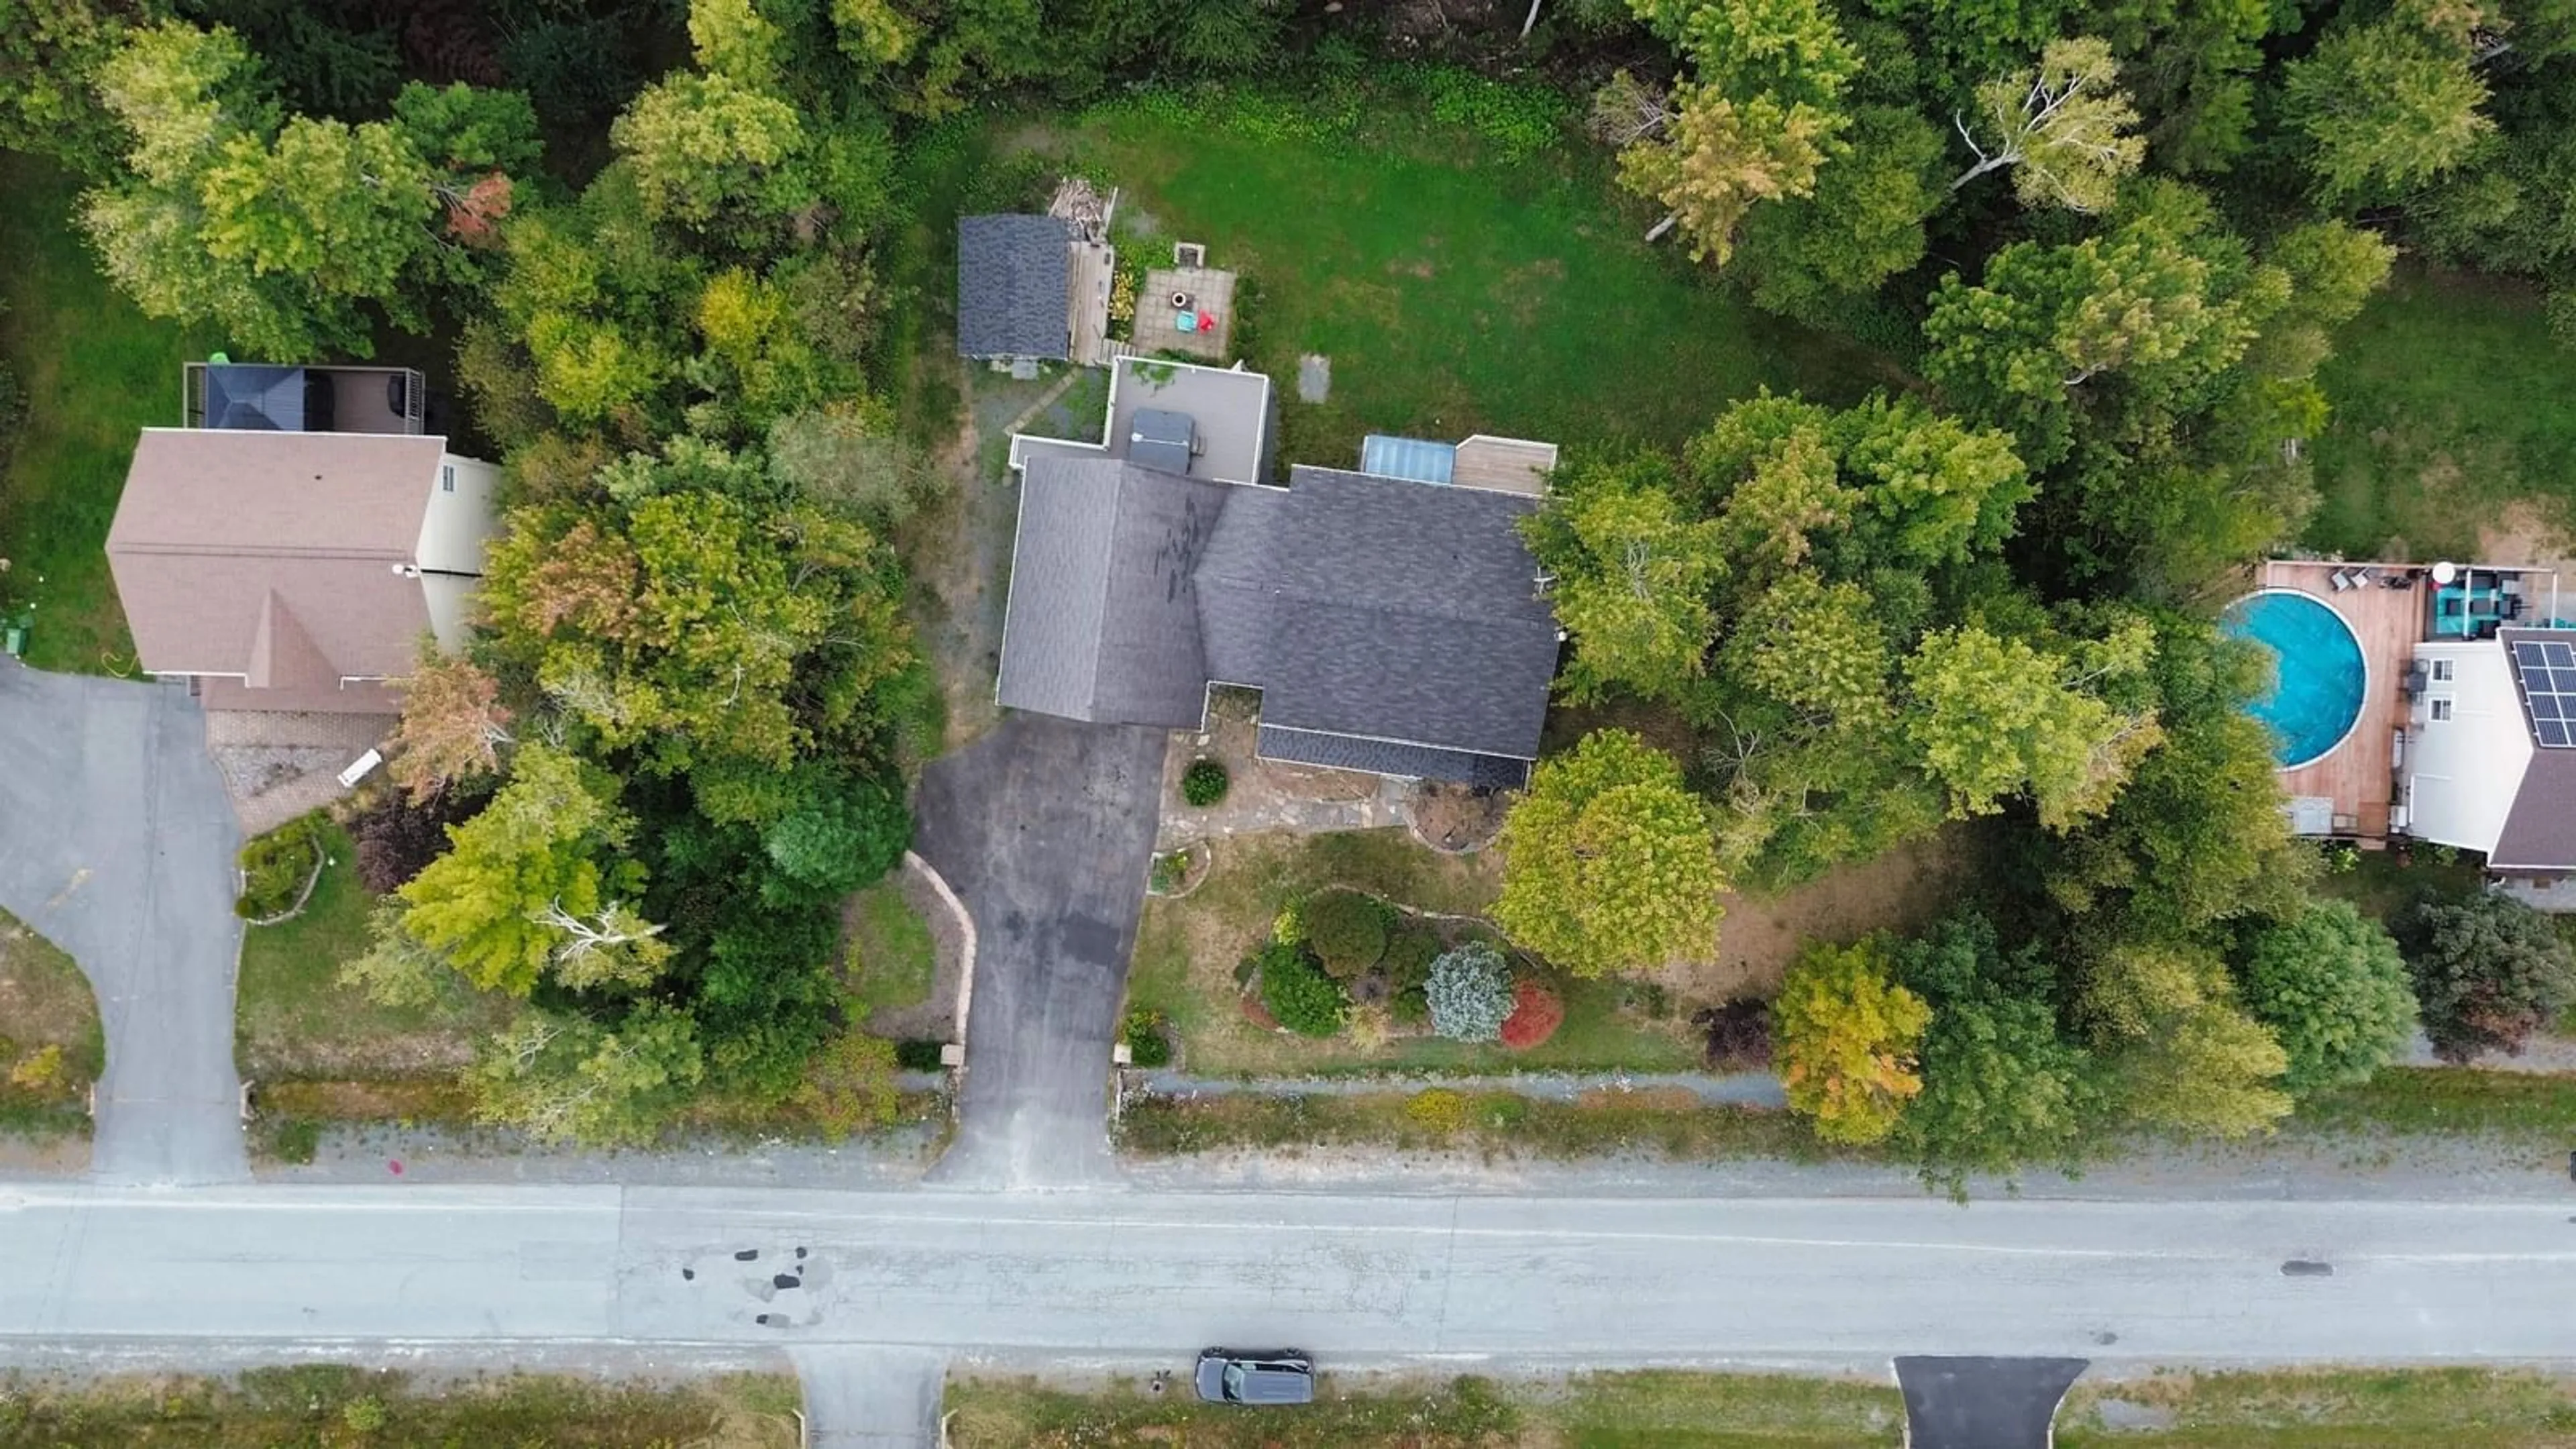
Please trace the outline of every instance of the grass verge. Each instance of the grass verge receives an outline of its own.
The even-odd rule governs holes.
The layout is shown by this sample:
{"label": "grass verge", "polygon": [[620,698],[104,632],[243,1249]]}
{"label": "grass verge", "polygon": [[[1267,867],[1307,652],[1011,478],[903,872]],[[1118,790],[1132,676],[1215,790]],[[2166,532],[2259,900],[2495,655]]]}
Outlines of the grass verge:
{"label": "grass verge", "polygon": [[[1661,1371],[1591,1374],[1535,1383],[1378,1381],[1347,1388],[1326,1368],[1315,1407],[1266,1414],[1195,1403],[1184,1382],[1158,1397],[1126,1379],[1093,1393],[1067,1393],[1024,1380],[954,1377],[945,1391],[953,1449],[1186,1444],[1195,1449],[1402,1449],[1472,1445],[1484,1449],[1894,1449],[1904,1434],[1899,1392],[1882,1380],[1780,1374]],[[2567,1444],[2576,1416],[2569,1380],[2538,1373],[2473,1369],[2186,1374],[2079,1384],[2058,1414],[2055,1442],[2073,1449],[2116,1444],[2139,1449],[2333,1449],[2536,1449]]]}
{"label": "grass verge", "polygon": [[2503,504],[2528,499],[2565,525],[2576,496],[2576,356],[2548,335],[2535,294],[2518,283],[2406,266],[2342,333],[2320,379],[2335,412],[2313,455],[2322,504],[2307,531],[2308,544],[2357,558],[2378,557],[2396,540],[2417,559],[2479,556],[2481,525],[2493,525]]}
{"label": "grass verge", "polygon": [[0,1443],[46,1445],[50,1449],[263,1449],[292,1445],[506,1445],[537,1449],[640,1449],[684,1445],[697,1449],[792,1449],[799,1443],[795,1412],[802,1400],[792,1375],[728,1374],[673,1384],[514,1374],[435,1383],[407,1373],[318,1364],[244,1371],[236,1377],[123,1376],[72,1383],[18,1379],[0,1397]]}
{"label": "grass verge", "polygon": [[1544,1100],[1507,1092],[1464,1093],[1435,1088],[1426,1092],[1274,1095],[1210,1095],[1184,1099],[1153,1097],[1128,1103],[1116,1128],[1125,1150],[1151,1156],[1315,1146],[1463,1152],[1560,1160],[1639,1153],[1693,1161],[1760,1158],[1807,1162],[1858,1156],[1821,1145],[1802,1121],[1783,1111],[1713,1104],[1678,1088],[1587,1092],[1570,1101]]}
{"label": "grass verge", "polygon": [[2576,1076],[2454,1067],[2390,1067],[2360,1086],[2320,1094],[2301,1103],[2291,1122],[2292,1129],[2332,1133],[2462,1137],[2479,1136],[2560,1149],[2576,1141]]}
{"label": "grass verge", "polygon": [[207,340],[145,317],[106,282],[73,221],[79,187],[71,178],[32,158],[0,152],[0,257],[8,260],[0,275],[0,359],[16,374],[29,404],[28,416],[0,485],[0,536],[13,563],[0,605],[35,603],[38,617],[25,656],[36,667],[87,672],[131,673],[134,651],[107,567],[103,546],[141,426],[178,424],[182,361],[205,350]]}
{"label": "grass verge", "polygon": [[899,878],[891,876],[857,895],[846,914],[850,923],[847,978],[852,995],[870,1014],[917,1005],[928,998],[935,978],[935,949],[928,926],[903,897]]}
{"label": "grass verge", "polygon": [[0,1132],[32,1137],[85,1136],[91,1127],[83,1096],[105,1067],[103,1033],[94,994],[71,957],[10,915],[0,911]]}
{"label": "grass verge", "polygon": [[[2568,1379],[2533,1372],[2441,1368],[2402,1370],[2339,1369],[2206,1374],[2166,1374],[2125,1382],[2079,1383],[2059,1414],[2055,1443],[2070,1449],[2115,1445],[2144,1449],[2407,1449],[2438,1444],[2445,1449],[2537,1449],[2568,1444],[2576,1430],[2576,1387]],[[2108,1427],[2101,1407],[2108,1400],[2123,1406],[2115,1421],[2140,1427]]]}
{"label": "grass verge", "polygon": [[443,978],[439,998],[424,1005],[387,1006],[338,981],[339,968],[368,949],[369,917],[376,900],[358,876],[353,841],[338,824],[325,821],[319,829],[328,864],[302,912],[286,923],[246,927],[237,986],[236,1066],[251,1081],[329,1077],[370,1085],[451,1072],[469,1060],[474,1043],[507,1019],[507,1003],[452,976]]}

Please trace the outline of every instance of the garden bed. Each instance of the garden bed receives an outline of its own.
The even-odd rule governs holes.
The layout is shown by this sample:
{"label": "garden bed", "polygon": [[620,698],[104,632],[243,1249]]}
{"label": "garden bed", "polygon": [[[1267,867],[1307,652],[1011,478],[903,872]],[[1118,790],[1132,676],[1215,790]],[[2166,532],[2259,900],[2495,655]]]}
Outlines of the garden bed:
{"label": "garden bed", "polygon": [[37,1138],[86,1136],[90,1127],[85,1096],[104,1068],[104,1041],[98,1009],[90,985],[69,956],[5,912],[0,912],[0,1133]]}
{"label": "garden bed", "polygon": [[1275,932],[1282,910],[1336,886],[1365,893],[1390,904],[1389,966],[1410,936],[1427,937],[1434,955],[1473,940],[1497,940],[1481,919],[1499,884],[1499,862],[1490,855],[1448,856],[1425,847],[1405,828],[1391,829],[1307,836],[1275,832],[1216,841],[1207,877],[1186,897],[1148,899],[1130,979],[1130,1006],[1161,1012],[1178,1036],[1191,1071],[1207,1076],[1254,1077],[1396,1072],[1486,1073],[1537,1070],[1687,1071],[1701,1060],[1697,1043],[1671,996],[1649,983],[1574,980],[1517,957],[1517,975],[1542,982],[1565,1006],[1564,1020],[1544,1043],[1526,1050],[1441,1039],[1421,1021],[1400,1019],[1388,995],[1406,985],[1385,971],[1363,973],[1346,982],[1361,1029],[1318,1038],[1283,1030],[1261,1002],[1260,979],[1244,965]]}

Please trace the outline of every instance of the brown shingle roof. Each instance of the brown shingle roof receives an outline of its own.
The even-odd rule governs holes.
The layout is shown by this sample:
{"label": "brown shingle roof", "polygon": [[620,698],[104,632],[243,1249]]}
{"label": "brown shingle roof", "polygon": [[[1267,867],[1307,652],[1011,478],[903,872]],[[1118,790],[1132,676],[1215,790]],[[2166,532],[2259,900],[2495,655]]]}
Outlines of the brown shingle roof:
{"label": "brown shingle roof", "polygon": [[341,677],[406,675],[430,620],[420,581],[399,571],[412,564],[446,444],[439,437],[147,429],[142,435],[107,543],[111,569],[145,671],[246,676],[249,686],[302,693],[335,687]]}

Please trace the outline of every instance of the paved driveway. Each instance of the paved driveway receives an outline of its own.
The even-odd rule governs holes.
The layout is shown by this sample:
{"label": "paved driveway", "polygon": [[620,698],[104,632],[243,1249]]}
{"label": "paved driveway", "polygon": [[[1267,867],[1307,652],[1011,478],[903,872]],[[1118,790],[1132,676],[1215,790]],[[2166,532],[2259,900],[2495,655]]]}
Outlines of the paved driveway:
{"label": "paved driveway", "polygon": [[918,852],[946,877],[976,923],[978,942],[959,1136],[932,1177],[961,1186],[1016,1188],[1081,1186],[1117,1180],[1105,1137],[1109,1058],[1154,835],[1165,733],[1159,730],[1091,725],[1032,715],[1014,715],[973,745],[931,764],[920,786]]}
{"label": "paved driveway", "polygon": [[180,687],[39,673],[0,657],[0,904],[73,956],[98,996],[108,1048],[92,1162],[93,1175],[116,1182],[210,1182],[246,1177],[233,1052],[233,984],[241,928],[232,911],[238,830],[221,781],[204,747],[204,716]]}

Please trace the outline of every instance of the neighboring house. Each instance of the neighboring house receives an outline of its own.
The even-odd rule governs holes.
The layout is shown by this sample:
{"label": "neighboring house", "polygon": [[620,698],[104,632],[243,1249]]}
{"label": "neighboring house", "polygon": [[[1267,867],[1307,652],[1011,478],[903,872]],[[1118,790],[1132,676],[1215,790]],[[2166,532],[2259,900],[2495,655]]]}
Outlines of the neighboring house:
{"label": "neighboring house", "polygon": [[1088,365],[1106,361],[1108,309],[1114,271],[1114,249],[1073,221],[1050,215],[1001,214],[961,217],[958,224],[957,340],[961,355],[1005,365],[1074,359]]}
{"label": "neighboring house", "polygon": [[1299,465],[1284,490],[1264,485],[1269,384],[1260,374],[1127,361],[1113,379],[1109,435],[1103,445],[1015,438],[1022,489],[997,693],[1001,705],[1095,722],[1202,729],[1213,685],[1247,686],[1262,693],[1256,751],[1263,758],[1403,777],[1518,787],[1535,759],[1562,637],[1516,525],[1541,505],[1531,474],[1509,489]]}
{"label": "neighboring house", "polygon": [[425,634],[447,649],[462,645],[487,540],[495,530],[495,467],[448,452],[444,438],[397,432],[300,432],[213,428],[144,430],[106,543],[110,567],[145,672],[189,679],[209,709],[388,714],[399,711],[398,693],[386,683],[410,673]]}
{"label": "neighboring house", "polygon": [[[2576,910],[2576,627],[2564,627],[2555,573],[2514,566],[2275,560],[2264,566],[2262,591],[2230,609],[2230,628],[2263,641],[2276,657],[2276,690],[2256,707],[2282,735],[2281,781],[2294,831],[2352,841],[2370,849],[2408,840],[2476,852],[2507,890],[2546,907]],[[2271,594],[2308,601],[2272,626],[2249,625],[2246,609]]]}

